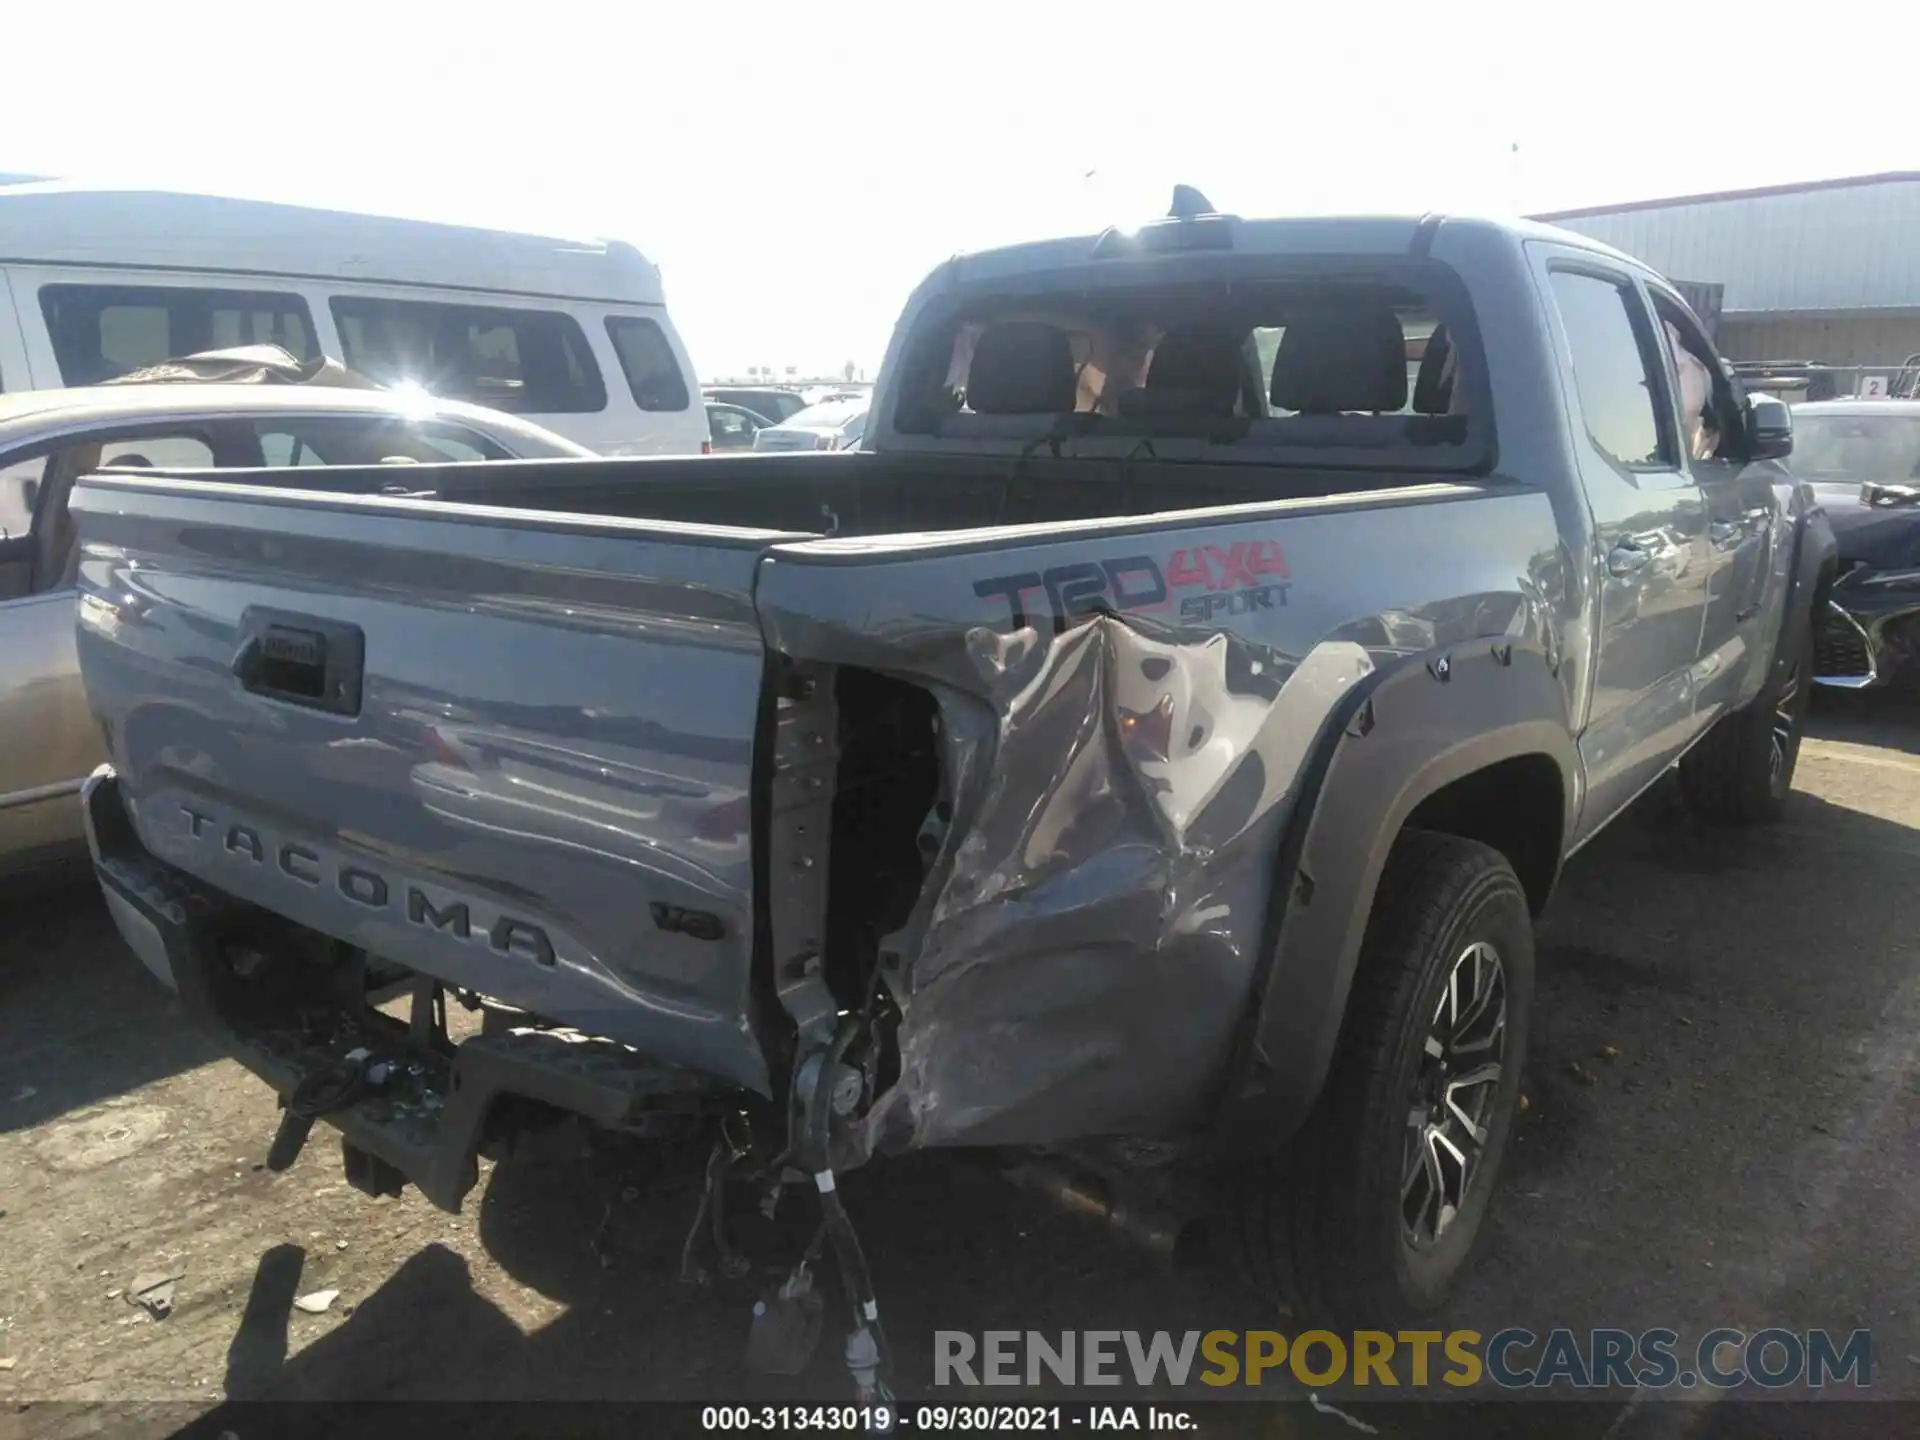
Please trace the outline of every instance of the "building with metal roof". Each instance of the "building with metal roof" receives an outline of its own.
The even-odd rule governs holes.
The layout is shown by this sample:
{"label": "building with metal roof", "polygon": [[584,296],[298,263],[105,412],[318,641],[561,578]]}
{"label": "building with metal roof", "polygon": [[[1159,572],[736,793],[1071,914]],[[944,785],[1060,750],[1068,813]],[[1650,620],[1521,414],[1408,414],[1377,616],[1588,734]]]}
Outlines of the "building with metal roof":
{"label": "building with metal roof", "polygon": [[1837,366],[1893,366],[1920,351],[1920,171],[1881,174],[1567,210],[1532,217],[1596,239],[1635,256],[1675,281],[1719,288],[1718,343],[1731,360],[1795,359]]}

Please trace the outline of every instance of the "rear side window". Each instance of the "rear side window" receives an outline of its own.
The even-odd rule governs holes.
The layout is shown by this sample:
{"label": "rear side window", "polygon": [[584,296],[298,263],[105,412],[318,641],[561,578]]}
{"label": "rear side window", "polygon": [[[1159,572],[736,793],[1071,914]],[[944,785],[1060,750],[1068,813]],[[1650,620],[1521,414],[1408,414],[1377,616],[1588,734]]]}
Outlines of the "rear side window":
{"label": "rear side window", "polygon": [[472,431],[440,422],[408,422],[389,417],[333,415],[261,420],[254,423],[265,465],[277,467],[372,465],[404,461],[423,463],[509,459],[506,450]]}
{"label": "rear side window", "polygon": [[124,434],[107,439],[79,440],[46,460],[39,483],[38,520],[34,533],[30,590],[41,591],[72,585],[78,554],[74,521],[66,500],[78,477],[108,467],[209,470],[217,463],[209,434],[164,430],[142,434]]}
{"label": "rear side window", "polygon": [[31,531],[37,498],[47,465],[46,455],[40,455],[29,459],[0,465],[0,542],[21,539]]}
{"label": "rear side window", "polygon": [[1555,270],[1550,276],[1554,297],[1567,338],[1580,410],[1590,440],[1605,455],[1626,469],[1670,469],[1674,462],[1664,441],[1658,418],[1653,355],[1633,317],[1638,313],[1636,297],[1622,284],[1585,273]]}
{"label": "rear side window", "polygon": [[40,303],[63,381],[71,386],[98,383],[140,368],[208,350],[255,344],[275,344],[304,361],[317,354],[310,315],[302,297],[284,293],[163,287],[51,284],[40,288]]}
{"label": "rear side window", "polygon": [[637,407],[646,411],[683,411],[689,407],[690,397],[679,363],[661,328],[652,320],[640,317],[616,316],[606,319],[607,329]]}
{"label": "rear side window", "polygon": [[719,407],[709,410],[710,432],[716,442],[745,443],[750,440],[754,428],[744,414],[737,410]]}
{"label": "rear side window", "polygon": [[463,304],[336,296],[329,301],[341,340],[345,364],[385,384],[416,383],[438,397],[466,400],[508,412],[539,414],[595,413],[606,408],[606,390],[577,321],[562,312],[486,307]]}
{"label": "rear side window", "polygon": [[215,461],[212,449],[205,439],[191,435],[150,435],[103,443],[97,465],[174,470],[200,470],[214,468]]}

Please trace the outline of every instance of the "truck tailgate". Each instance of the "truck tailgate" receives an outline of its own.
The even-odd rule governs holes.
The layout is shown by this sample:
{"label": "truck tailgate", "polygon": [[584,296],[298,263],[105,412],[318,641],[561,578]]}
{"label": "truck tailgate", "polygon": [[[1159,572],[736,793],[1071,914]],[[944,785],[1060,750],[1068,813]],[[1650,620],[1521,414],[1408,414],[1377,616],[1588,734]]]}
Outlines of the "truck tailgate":
{"label": "truck tailgate", "polygon": [[426,506],[405,500],[334,497],[194,482],[97,478],[78,488],[73,503],[83,540],[79,642],[84,678],[141,842],[179,869],[313,929],[460,986],[764,1092],[769,1085],[753,1019],[754,890],[749,801],[764,652],[751,601],[756,563],[780,533]]}

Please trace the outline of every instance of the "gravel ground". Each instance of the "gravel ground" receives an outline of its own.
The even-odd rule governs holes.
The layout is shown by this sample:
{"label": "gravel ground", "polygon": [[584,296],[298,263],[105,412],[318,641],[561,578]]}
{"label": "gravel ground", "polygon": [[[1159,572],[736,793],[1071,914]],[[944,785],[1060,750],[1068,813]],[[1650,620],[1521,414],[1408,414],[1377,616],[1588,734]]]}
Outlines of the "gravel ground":
{"label": "gravel ground", "polygon": [[[84,876],[38,880],[0,899],[9,939],[0,987],[0,1434],[161,1433],[245,1399],[845,1398],[833,1338],[805,1375],[777,1382],[742,1369],[745,1322],[758,1278],[693,1289],[677,1282],[679,1245],[695,1196],[675,1170],[631,1153],[548,1169],[497,1168],[455,1218],[416,1196],[372,1202],[347,1187],[323,1128],[291,1171],[272,1176],[259,1165],[277,1118],[269,1093],[185,1027],[174,1004],[121,949]],[[1920,706],[1898,702],[1821,708],[1787,823],[1762,835],[1704,831],[1646,805],[1572,861],[1544,929],[1527,1106],[1475,1273],[1449,1322],[1482,1330],[1668,1326],[1692,1337],[1716,1325],[1874,1330],[1874,1396],[1920,1399],[1920,904]],[[925,1393],[935,1329],[1234,1329],[1274,1325],[1208,1265],[1172,1271],[1101,1228],[942,1158],[912,1158],[851,1177],[846,1187],[891,1321],[903,1391]],[[1384,1434],[1540,1433],[1636,1436],[1920,1431],[1920,1406],[1773,1407],[1766,1426],[1703,1391],[1662,1403],[1416,1410],[1333,1396]],[[1354,1434],[1340,1418],[1300,1404],[1262,1417],[1268,1434]],[[128,1303],[129,1288],[174,1275],[172,1314],[158,1321]],[[295,1296],[339,1292],[322,1314],[291,1307]]]}

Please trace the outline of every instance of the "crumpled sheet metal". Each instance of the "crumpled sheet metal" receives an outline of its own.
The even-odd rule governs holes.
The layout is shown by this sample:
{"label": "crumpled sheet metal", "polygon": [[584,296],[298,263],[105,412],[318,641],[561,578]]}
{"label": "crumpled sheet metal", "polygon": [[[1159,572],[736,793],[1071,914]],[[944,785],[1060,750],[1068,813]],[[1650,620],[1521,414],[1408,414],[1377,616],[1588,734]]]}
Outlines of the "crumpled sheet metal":
{"label": "crumpled sheet metal", "polygon": [[[938,699],[950,825],[909,922],[882,941],[883,974],[901,1006],[899,1079],[876,1100],[861,1140],[871,1153],[936,1145],[1057,1142],[1107,1132],[1155,1138],[1189,1129],[1217,1096],[1263,955],[1279,841],[1292,813],[1302,763],[1341,697],[1373,670],[1408,655],[1501,635],[1559,656],[1581,654],[1579,575],[1545,494],[1514,491],[1461,503],[1361,502],[1320,513],[1288,512],[1281,537],[1292,582],[1284,603],[1250,607],[1128,604],[1144,594],[1128,566],[1141,556],[1206,553],[1273,538],[1272,523],[1153,528],[1152,539],[1072,533],[989,552],[947,536],[905,548],[885,539],[784,547],[762,572],[754,594],[769,649],[804,661],[868,668],[922,685]],[[1107,570],[1109,611],[1067,603],[1095,565]],[[1555,666],[1571,713],[1579,713],[1581,665]],[[1289,976],[1273,975],[1267,1004],[1288,1004]]]}
{"label": "crumpled sheet metal", "polygon": [[1367,648],[1346,640],[1319,645],[1299,662],[1225,632],[1186,643],[1158,637],[1119,615],[1096,615],[1056,636],[975,628],[967,633],[973,696],[942,691],[943,728],[958,823],[912,922],[887,945],[910,959],[893,977],[902,1006],[901,1077],[868,1118],[872,1149],[1043,1141],[1097,1133],[1160,1134],[1177,1129],[1203,1101],[1229,1054],[1262,941],[1277,845],[1303,759],[1338,697],[1374,668]]}

